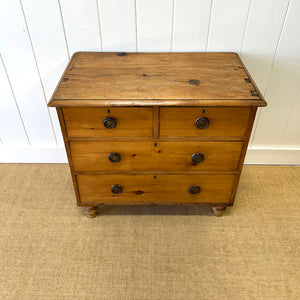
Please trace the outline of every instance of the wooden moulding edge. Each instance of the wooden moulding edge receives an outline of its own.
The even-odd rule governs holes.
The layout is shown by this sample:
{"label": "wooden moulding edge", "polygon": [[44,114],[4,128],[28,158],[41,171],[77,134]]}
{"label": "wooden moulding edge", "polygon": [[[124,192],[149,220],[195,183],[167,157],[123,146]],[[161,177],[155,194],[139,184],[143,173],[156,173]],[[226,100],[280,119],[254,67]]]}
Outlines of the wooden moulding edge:
{"label": "wooden moulding edge", "polygon": [[114,99],[116,100],[108,99],[51,99],[48,104],[48,107],[99,107],[120,106],[124,107],[133,106],[138,106],[136,107],[145,106],[145,107],[152,106],[169,106],[184,107],[188,106],[193,107],[204,107],[202,106],[211,107],[250,107],[254,106],[263,107],[267,105],[265,101],[260,99]]}

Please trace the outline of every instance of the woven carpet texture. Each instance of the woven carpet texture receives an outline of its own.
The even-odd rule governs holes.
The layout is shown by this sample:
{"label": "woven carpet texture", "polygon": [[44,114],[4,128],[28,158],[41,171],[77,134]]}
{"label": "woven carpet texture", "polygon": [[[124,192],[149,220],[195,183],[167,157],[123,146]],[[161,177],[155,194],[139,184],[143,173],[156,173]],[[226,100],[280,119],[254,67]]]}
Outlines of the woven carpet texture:
{"label": "woven carpet texture", "polygon": [[173,299],[201,299],[256,300],[300,299],[300,167],[256,166],[244,166],[235,204],[232,208],[228,208],[221,218],[214,217],[210,208],[196,205],[182,206],[105,206],[99,207],[99,215],[94,219],[89,219],[83,215],[82,209],[76,206],[76,201],[68,165],[62,164],[1,164],[0,169],[0,299],[110,299],[114,300]]}

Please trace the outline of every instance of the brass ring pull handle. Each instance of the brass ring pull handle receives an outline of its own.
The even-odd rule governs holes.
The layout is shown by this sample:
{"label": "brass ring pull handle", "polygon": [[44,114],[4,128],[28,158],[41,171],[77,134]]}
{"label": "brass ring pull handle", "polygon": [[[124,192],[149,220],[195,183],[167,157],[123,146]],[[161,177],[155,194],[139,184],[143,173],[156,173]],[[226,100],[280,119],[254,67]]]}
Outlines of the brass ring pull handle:
{"label": "brass ring pull handle", "polygon": [[204,155],[201,153],[196,153],[192,155],[191,158],[192,162],[196,164],[202,163],[204,160]]}
{"label": "brass ring pull handle", "polygon": [[116,163],[120,162],[121,158],[121,155],[120,154],[116,152],[113,152],[109,154],[108,157],[108,158],[111,162]]}
{"label": "brass ring pull handle", "polygon": [[104,127],[109,128],[107,129],[112,129],[116,127],[117,123],[117,120],[111,117],[107,117],[103,119],[103,123]]}
{"label": "brass ring pull handle", "polygon": [[201,130],[208,128],[209,124],[209,119],[205,117],[199,117],[201,118],[197,118],[195,122],[195,124],[198,129],[203,129]]}
{"label": "brass ring pull handle", "polygon": [[193,185],[189,187],[189,193],[192,194],[199,194],[201,190],[200,186],[196,185]]}
{"label": "brass ring pull handle", "polygon": [[123,190],[121,186],[117,184],[113,185],[111,188],[111,192],[114,194],[118,194],[122,193],[122,189]]}

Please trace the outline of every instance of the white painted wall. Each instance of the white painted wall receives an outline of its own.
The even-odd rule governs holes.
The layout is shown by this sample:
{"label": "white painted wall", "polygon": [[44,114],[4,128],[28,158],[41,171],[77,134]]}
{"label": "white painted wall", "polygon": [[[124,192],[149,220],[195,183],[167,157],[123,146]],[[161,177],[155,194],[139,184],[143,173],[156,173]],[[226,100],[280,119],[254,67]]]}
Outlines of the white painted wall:
{"label": "white painted wall", "polygon": [[48,109],[46,105],[71,55],[77,51],[129,51],[133,52],[154,51],[234,51],[240,53],[243,60],[268,102],[268,107],[259,110],[246,159],[246,163],[274,164],[300,164],[300,0],[294,0],[52,0],[0,0],[0,162],[67,162],[55,109]]}

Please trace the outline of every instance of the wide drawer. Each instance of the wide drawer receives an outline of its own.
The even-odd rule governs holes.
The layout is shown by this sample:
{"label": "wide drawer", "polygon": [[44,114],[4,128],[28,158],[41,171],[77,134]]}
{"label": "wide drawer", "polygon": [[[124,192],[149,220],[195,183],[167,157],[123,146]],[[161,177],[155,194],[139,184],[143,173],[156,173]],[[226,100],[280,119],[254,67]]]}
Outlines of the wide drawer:
{"label": "wide drawer", "polygon": [[64,107],[63,110],[64,119],[66,126],[68,137],[152,137],[152,124],[153,112],[152,108],[137,107],[123,108],[118,107],[106,108],[95,108],[73,107]]}
{"label": "wide drawer", "polygon": [[242,142],[147,142],[144,141],[134,142],[121,141],[99,142],[94,141],[90,142],[71,141],[70,143],[73,165],[75,171],[197,171],[210,170],[214,171],[227,170],[237,170],[241,151],[243,144]]}
{"label": "wide drawer", "polygon": [[230,202],[232,189],[235,175],[101,175],[79,174],[77,178],[80,200],[81,203],[111,203],[115,202],[124,203],[144,202],[157,203],[194,203],[198,202],[205,203],[226,203]]}
{"label": "wide drawer", "polygon": [[249,119],[251,108],[238,108],[234,107],[224,108],[189,107],[188,107],[160,107],[160,136],[165,137],[244,137],[248,126]]}

